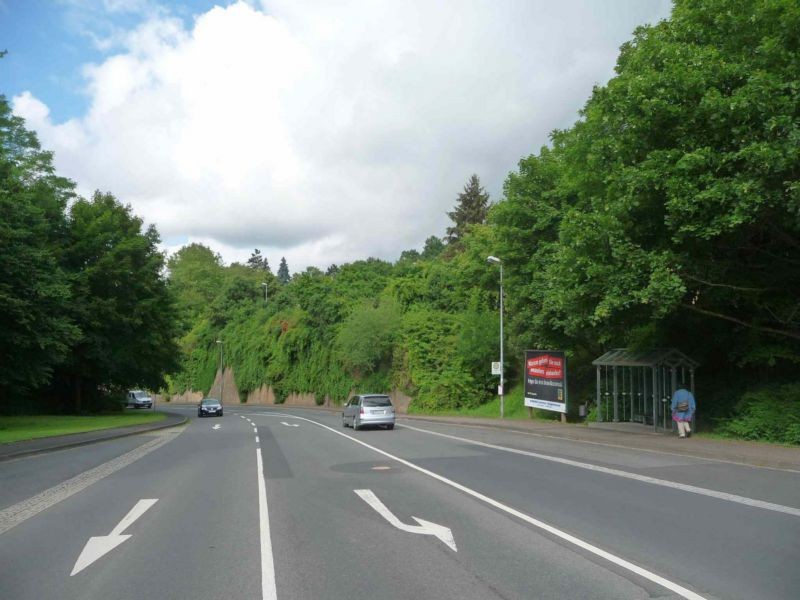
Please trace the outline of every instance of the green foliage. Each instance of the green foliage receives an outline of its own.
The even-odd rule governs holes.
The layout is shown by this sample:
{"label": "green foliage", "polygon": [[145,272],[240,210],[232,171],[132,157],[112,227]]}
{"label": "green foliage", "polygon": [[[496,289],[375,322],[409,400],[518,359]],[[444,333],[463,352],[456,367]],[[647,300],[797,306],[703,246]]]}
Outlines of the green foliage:
{"label": "green foliage", "polygon": [[73,322],[66,314],[71,298],[68,276],[59,262],[66,226],[64,211],[67,202],[72,196],[73,184],[54,175],[50,154],[41,150],[35,135],[25,129],[21,119],[12,115],[5,97],[0,96],[0,340],[0,405],[6,405],[13,398],[27,395],[50,382],[54,367],[65,359],[71,345],[79,334]]}
{"label": "green foliage", "polygon": [[780,386],[772,386],[745,393],[736,405],[733,418],[722,423],[719,431],[724,434],[745,439],[794,444],[800,444],[800,384],[788,384]]}
{"label": "green foliage", "polygon": [[154,227],[142,232],[142,221],[108,194],[97,193],[90,202],[78,197],[67,210],[68,202],[74,199],[73,183],[54,174],[51,154],[41,150],[35,135],[25,129],[23,121],[12,115],[5,97],[0,96],[0,313],[0,334],[4,342],[0,351],[0,399],[6,411],[12,399],[16,409],[40,410],[60,399],[58,410],[64,410],[74,401],[74,411],[104,409],[118,391],[130,386],[156,388],[162,384],[166,372],[176,367],[176,316],[163,274],[165,261],[157,246],[160,240]]}
{"label": "green foliage", "polygon": [[268,261],[266,257],[262,256],[260,250],[256,247],[247,262],[247,266],[252,269],[257,271],[271,274],[271,270],[269,266]]}
{"label": "green foliage", "polygon": [[153,226],[142,232],[142,221],[111,195],[97,192],[91,201],[80,199],[71,206],[69,222],[69,240],[64,252],[64,265],[71,274],[73,298],[70,313],[82,335],[72,349],[69,358],[59,369],[60,379],[72,382],[78,410],[80,406],[81,387],[88,384],[90,389],[143,387],[157,390],[163,383],[165,374],[177,367],[175,346],[177,314],[163,276],[164,258],[158,249],[159,237]]}
{"label": "green foliage", "polygon": [[575,126],[553,133],[551,145],[524,159],[505,182],[503,200],[491,207],[476,175],[471,178],[452,213],[447,246],[436,236],[428,237],[422,251],[406,250],[394,265],[373,258],[320,271],[312,267],[292,278],[282,259],[275,293],[264,307],[260,282],[221,265],[208,250],[183,266],[183,257],[170,265],[172,284],[189,324],[182,339],[185,366],[172,382],[183,385],[212,382],[216,336],[221,336],[242,390],[271,384],[281,398],[292,392],[313,392],[342,399],[352,390],[375,391],[396,387],[414,396],[412,410],[495,411],[494,379],[487,366],[497,358],[499,268],[485,262],[490,254],[504,260],[508,385],[519,384],[518,365],[523,349],[537,347],[563,348],[570,358],[570,397],[586,397],[594,383],[590,361],[609,347],[678,347],[702,362],[698,385],[703,416],[725,415],[730,389],[741,389],[742,366],[748,365],[749,383],[795,380],[800,356],[800,188],[800,6],[793,0],[677,0],[671,19],[638,30],[622,48],[613,80],[595,88]]}
{"label": "green foliage", "polygon": [[401,323],[402,316],[399,305],[393,298],[388,298],[376,305],[370,301],[353,310],[340,326],[336,341],[337,356],[348,371],[355,374],[370,373],[382,366],[386,369],[390,364],[393,348]]}
{"label": "green foliage", "polygon": [[473,174],[464,188],[463,192],[458,196],[457,203],[453,211],[446,213],[455,224],[447,228],[447,239],[450,244],[456,242],[465,236],[470,225],[485,223],[489,205],[489,196],[481,186],[477,175]]}
{"label": "green foliage", "polygon": [[278,281],[283,284],[285,284],[289,282],[291,278],[287,263],[285,257],[282,257],[280,262],[279,267],[277,274]]}

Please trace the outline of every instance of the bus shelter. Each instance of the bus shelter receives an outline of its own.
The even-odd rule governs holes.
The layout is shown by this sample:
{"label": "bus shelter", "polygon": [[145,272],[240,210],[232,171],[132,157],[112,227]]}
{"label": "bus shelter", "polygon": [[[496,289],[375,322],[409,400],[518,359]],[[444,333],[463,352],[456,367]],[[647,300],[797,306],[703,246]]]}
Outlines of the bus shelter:
{"label": "bus shelter", "polygon": [[610,350],[592,362],[596,369],[596,398],[598,422],[607,421],[617,422],[621,421],[636,422],[653,426],[654,431],[672,429],[670,401],[674,391],[683,383],[694,395],[695,371],[699,363],[673,347],[640,351],[625,349]]}

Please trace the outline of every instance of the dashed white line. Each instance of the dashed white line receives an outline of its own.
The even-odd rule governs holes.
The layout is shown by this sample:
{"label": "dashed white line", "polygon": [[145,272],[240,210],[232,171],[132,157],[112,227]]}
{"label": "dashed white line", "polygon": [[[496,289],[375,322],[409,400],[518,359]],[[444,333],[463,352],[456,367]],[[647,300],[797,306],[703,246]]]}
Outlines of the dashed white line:
{"label": "dashed white line", "polygon": [[255,441],[257,444],[261,442],[260,441],[259,436],[256,436],[255,439]]}

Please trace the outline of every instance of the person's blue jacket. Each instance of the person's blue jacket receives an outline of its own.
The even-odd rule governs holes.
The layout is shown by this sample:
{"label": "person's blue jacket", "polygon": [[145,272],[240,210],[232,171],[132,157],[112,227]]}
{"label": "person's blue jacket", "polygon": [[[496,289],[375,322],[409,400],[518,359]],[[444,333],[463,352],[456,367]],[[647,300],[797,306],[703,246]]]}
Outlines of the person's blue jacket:
{"label": "person's blue jacket", "polygon": [[[673,395],[671,401],[671,408],[674,421],[691,421],[696,408],[695,398],[691,392],[684,388],[679,388]],[[688,402],[689,406],[689,411],[677,411],[677,405],[682,402]]]}

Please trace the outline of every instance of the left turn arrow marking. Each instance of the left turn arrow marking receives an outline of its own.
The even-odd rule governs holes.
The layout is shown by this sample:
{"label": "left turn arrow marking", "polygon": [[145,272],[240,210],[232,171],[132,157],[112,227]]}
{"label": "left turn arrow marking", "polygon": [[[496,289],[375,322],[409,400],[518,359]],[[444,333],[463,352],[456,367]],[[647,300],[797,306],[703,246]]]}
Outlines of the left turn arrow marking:
{"label": "left turn arrow marking", "polygon": [[76,562],[70,576],[75,575],[118,546],[132,536],[121,533],[126,529],[159,500],[157,499],[141,499],[108,535],[91,537],[86,544]]}

